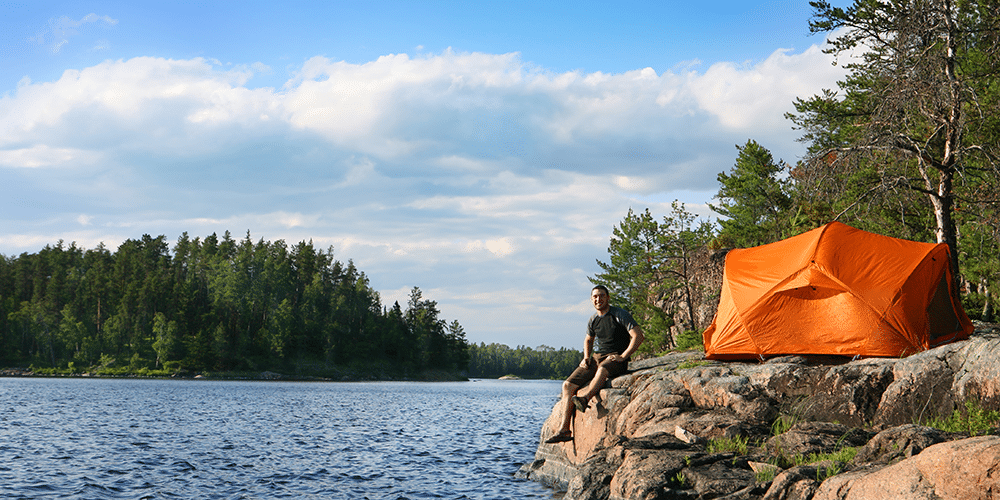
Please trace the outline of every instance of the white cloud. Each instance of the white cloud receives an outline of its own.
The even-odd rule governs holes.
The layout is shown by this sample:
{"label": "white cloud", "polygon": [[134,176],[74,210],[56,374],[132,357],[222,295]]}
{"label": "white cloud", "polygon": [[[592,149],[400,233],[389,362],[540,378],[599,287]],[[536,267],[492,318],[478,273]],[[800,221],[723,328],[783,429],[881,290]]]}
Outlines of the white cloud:
{"label": "white cloud", "polygon": [[444,54],[415,58],[404,55],[385,56],[365,64],[353,64],[316,57],[305,62],[298,76],[279,91],[244,87],[252,73],[248,68],[223,70],[206,59],[176,60],[145,58],[106,62],[88,69],[67,71],[58,82],[20,85],[15,97],[4,97],[0,110],[7,144],[27,139],[40,127],[68,126],[81,115],[104,122],[113,129],[146,132],[141,139],[152,145],[163,144],[176,152],[206,150],[205,133],[262,134],[287,126],[292,133],[319,134],[329,147],[389,162],[409,162],[436,157],[440,168],[510,168],[505,158],[516,158],[515,165],[578,170],[616,169],[629,176],[648,175],[651,166],[662,173],[646,180],[648,189],[662,189],[671,175],[691,179],[690,171],[705,167],[714,152],[701,146],[717,138],[742,137],[763,132],[770,139],[794,137],[782,117],[794,98],[831,85],[841,70],[830,65],[830,58],[814,48],[793,56],[780,49],[762,63],[746,68],[726,63],[715,64],[702,74],[689,70],[659,74],[649,68],[618,74],[548,73],[521,63],[516,54]]}
{"label": "white cloud", "polygon": [[[116,140],[138,135],[152,150],[165,141],[185,140],[183,146],[203,151],[214,144],[204,144],[204,126],[222,123],[237,126],[257,124],[259,115],[274,111],[273,92],[266,90],[251,90],[242,86],[250,76],[244,71],[220,71],[204,59],[180,60],[142,57],[123,61],[109,61],[81,70],[68,70],[55,82],[33,83],[28,80],[19,84],[15,96],[4,96],[0,101],[0,145],[33,139],[78,141],[90,138],[97,142],[111,134],[122,134]],[[189,123],[202,125],[192,136]]]}
{"label": "white cloud", "polygon": [[0,166],[19,168],[32,168],[65,166],[72,167],[84,164],[92,164],[99,160],[101,154],[96,151],[54,147],[43,144],[37,144],[29,148],[24,148],[0,150]]}
{"label": "white cloud", "polygon": [[79,34],[79,29],[86,24],[103,22],[107,25],[112,26],[116,25],[119,21],[106,15],[101,16],[91,13],[78,20],[71,19],[67,16],[63,16],[50,20],[48,29],[35,36],[33,40],[42,45],[48,45],[52,53],[58,53],[64,45],[68,44],[70,38]]}
{"label": "white cloud", "polygon": [[615,176],[614,181],[615,185],[624,190],[631,191],[644,191],[650,183],[649,181],[640,177],[632,176],[633,177],[625,176]]}
{"label": "white cloud", "polygon": [[320,248],[333,245],[340,260],[354,259],[389,305],[417,285],[439,302],[443,317],[460,319],[472,338],[531,345],[578,346],[580,324],[587,315],[587,275],[596,272],[594,259],[603,259],[611,230],[629,208],[665,211],[674,195],[712,192],[717,173],[732,167],[738,145],[752,137],[788,161],[800,150],[789,124],[780,117],[795,97],[814,94],[840,77],[827,56],[812,48],[799,54],[777,51],[757,65],[716,64],[701,73],[689,66],[657,74],[650,67],[619,74],[548,71],[522,62],[518,54],[445,53],[419,56],[388,55],[360,65],[313,57],[281,88],[249,88],[251,75],[271,70],[262,65],[226,66],[207,59],[176,60],[146,57],[106,62],[66,73],[52,83],[23,80],[13,94],[0,97],[0,164],[5,183],[30,198],[21,210],[5,210],[6,236],[0,238],[0,252],[34,251],[61,238],[90,246],[152,234],[204,236],[229,230],[239,239],[249,228],[254,239],[312,240]]}
{"label": "white cloud", "polygon": [[320,216],[316,214],[303,214],[298,212],[290,213],[282,211],[273,214],[269,214],[261,219],[260,223],[254,225],[257,226],[272,226],[277,225],[285,228],[308,227],[315,227]]}
{"label": "white cloud", "polygon": [[703,74],[692,76],[690,87],[701,108],[714,114],[724,126],[739,130],[753,131],[763,126],[769,129],[778,127],[782,124],[784,111],[792,111],[792,103],[796,97],[807,97],[817,93],[825,85],[828,89],[839,78],[843,76],[843,70],[832,65],[832,58],[822,53],[818,47],[814,46],[800,54],[789,55],[788,50],[782,49],[777,50],[763,62],[747,68],[730,63],[718,63],[713,65]]}
{"label": "white cloud", "polygon": [[477,240],[471,241],[465,244],[465,250],[471,252],[486,250],[498,257],[506,257],[513,253],[516,249],[508,237],[485,240]]}

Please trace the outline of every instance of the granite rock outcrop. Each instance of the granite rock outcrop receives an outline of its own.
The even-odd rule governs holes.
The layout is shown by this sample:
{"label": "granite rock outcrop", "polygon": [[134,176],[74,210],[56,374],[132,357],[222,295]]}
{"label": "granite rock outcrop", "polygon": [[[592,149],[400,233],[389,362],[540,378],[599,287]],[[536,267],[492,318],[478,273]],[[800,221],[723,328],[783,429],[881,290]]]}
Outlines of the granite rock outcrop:
{"label": "granite rock outcrop", "polygon": [[630,373],[612,380],[573,421],[574,441],[544,444],[560,425],[562,406],[557,403],[542,429],[535,460],[521,468],[520,476],[566,489],[565,499],[651,500],[656,499],[837,500],[887,498],[1000,498],[1000,436],[949,433],[923,425],[934,418],[945,417],[973,402],[984,410],[1000,410],[1000,326],[980,323],[971,339],[949,344],[899,359],[847,359],[786,356],[755,363],[707,361],[701,352],[682,352],[632,363]]}

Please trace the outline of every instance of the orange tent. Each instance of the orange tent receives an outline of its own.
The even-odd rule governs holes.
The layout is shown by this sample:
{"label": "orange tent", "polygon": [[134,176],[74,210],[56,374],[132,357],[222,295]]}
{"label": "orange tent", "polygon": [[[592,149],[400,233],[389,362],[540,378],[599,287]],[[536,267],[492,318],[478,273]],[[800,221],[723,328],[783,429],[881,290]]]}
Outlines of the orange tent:
{"label": "orange tent", "polygon": [[903,356],[949,342],[967,338],[974,329],[953,289],[948,245],[916,242],[877,235],[835,222],[785,240],[757,247],[730,251],[726,259],[719,306],[713,322],[703,334],[706,356],[710,359],[745,359],[784,355]]}

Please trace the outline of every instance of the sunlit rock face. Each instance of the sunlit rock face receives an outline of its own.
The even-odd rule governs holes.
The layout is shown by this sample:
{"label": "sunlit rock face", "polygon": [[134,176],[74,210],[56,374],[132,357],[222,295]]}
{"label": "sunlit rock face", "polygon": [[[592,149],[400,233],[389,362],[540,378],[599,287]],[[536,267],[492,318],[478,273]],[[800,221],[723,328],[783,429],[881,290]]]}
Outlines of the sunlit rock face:
{"label": "sunlit rock face", "polygon": [[[980,323],[972,338],[899,359],[849,359],[785,356],[758,363],[729,363],[704,360],[701,352],[678,353],[631,363],[631,373],[611,381],[583,412],[573,417],[574,440],[551,445],[543,442],[558,429],[564,405],[557,403],[541,431],[535,461],[522,467],[521,476],[566,489],[566,499],[728,498],[733,499],[988,498],[1000,490],[999,476],[991,472],[1000,466],[1000,437],[945,432],[922,425],[933,418],[948,416],[971,400],[985,410],[1000,409],[1000,327]],[[771,463],[771,473],[759,472]]]}

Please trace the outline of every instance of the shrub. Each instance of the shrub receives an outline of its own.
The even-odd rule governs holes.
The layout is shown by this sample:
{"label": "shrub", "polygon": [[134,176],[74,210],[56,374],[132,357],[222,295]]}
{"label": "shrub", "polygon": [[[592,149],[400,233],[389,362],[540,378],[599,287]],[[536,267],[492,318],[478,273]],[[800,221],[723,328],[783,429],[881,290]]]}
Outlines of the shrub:
{"label": "shrub", "polygon": [[676,339],[676,349],[679,351],[683,351],[699,349],[703,349],[704,347],[702,334],[694,330],[688,330],[683,333],[678,335]]}

